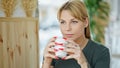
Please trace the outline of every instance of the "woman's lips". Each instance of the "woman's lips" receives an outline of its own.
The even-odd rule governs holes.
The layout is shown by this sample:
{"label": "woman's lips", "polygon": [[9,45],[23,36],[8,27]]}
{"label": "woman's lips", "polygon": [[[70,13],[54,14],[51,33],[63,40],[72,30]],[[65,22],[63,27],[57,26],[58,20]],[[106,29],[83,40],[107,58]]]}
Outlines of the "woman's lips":
{"label": "woman's lips", "polygon": [[73,36],[73,34],[65,34],[67,38],[68,36],[68,38]]}

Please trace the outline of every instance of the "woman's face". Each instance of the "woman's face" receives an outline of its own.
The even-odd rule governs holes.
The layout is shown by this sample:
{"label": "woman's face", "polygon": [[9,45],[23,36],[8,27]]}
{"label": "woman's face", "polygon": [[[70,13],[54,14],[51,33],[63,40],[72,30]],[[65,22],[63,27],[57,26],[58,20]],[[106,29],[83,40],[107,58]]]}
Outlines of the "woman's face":
{"label": "woman's face", "polygon": [[63,10],[61,14],[59,22],[60,22],[60,28],[63,35],[63,37],[68,38],[66,39],[74,40],[74,41],[83,37],[84,37],[84,31],[86,25],[88,25],[83,22],[79,20],[72,16],[68,10]]}

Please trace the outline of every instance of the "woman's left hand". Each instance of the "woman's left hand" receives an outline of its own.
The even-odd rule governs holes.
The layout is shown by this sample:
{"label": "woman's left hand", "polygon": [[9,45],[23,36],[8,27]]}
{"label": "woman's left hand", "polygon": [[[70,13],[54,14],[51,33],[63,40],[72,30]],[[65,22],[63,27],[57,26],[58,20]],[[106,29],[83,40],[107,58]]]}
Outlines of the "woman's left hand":
{"label": "woman's left hand", "polygon": [[64,45],[66,46],[65,50],[67,53],[68,54],[65,59],[72,59],[72,58],[76,60],[78,63],[78,64],[83,65],[81,64],[87,63],[86,58],[83,53],[81,47],[80,49],[80,45],[75,43],[74,41],[68,41],[68,44]]}

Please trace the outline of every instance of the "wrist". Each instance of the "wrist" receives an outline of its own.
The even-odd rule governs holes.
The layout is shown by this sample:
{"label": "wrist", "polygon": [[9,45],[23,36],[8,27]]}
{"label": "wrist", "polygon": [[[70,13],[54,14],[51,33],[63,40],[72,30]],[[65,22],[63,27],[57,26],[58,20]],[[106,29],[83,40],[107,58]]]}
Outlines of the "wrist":
{"label": "wrist", "polygon": [[81,68],[88,68],[88,64],[89,63],[85,62],[81,64]]}
{"label": "wrist", "polygon": [[52,60],[53,59],[47,59],[47,58],[43,60],[43,63],[47,64],[51,64]]}
{"label": "wrist", "polygon": [[51,63],[46,60],[44,60],[42,66],[42,68],[49,68],[51,64]]}
{"label": "wrist", "polygon": [[86,61],[78,61],[78,63],[81,67],[82,68],[88,68],[88,62]]}

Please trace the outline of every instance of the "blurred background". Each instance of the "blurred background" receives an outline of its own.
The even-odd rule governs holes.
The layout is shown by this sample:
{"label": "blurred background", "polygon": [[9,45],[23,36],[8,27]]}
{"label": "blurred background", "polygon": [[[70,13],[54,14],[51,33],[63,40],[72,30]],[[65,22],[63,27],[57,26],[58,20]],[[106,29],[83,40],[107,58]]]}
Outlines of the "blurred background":
{"label": "blurred background", "polygon": [[[99,43],[101,43],[110,49],[111,57],[111,68],[119,68],[120,66],[120,35],[120,13],[119,15],[120,10],[119,5],[120,7],[120,0],[81,0],[84,1],[86,5],[89,12],[90,17],[90,21],[91,35],[93,40]],[[39,11],[40,17],[39,15],[40,24],[39,31],[40,47],[40,66],[41,66],[43,58],[43,51],[49,39],[54,36],[61,36],[61,35],[58,24],[57,16],[57,12],[60,6],[68,0],[46,0],[48,1],[42,0],[37,1],[39,2]]]}

